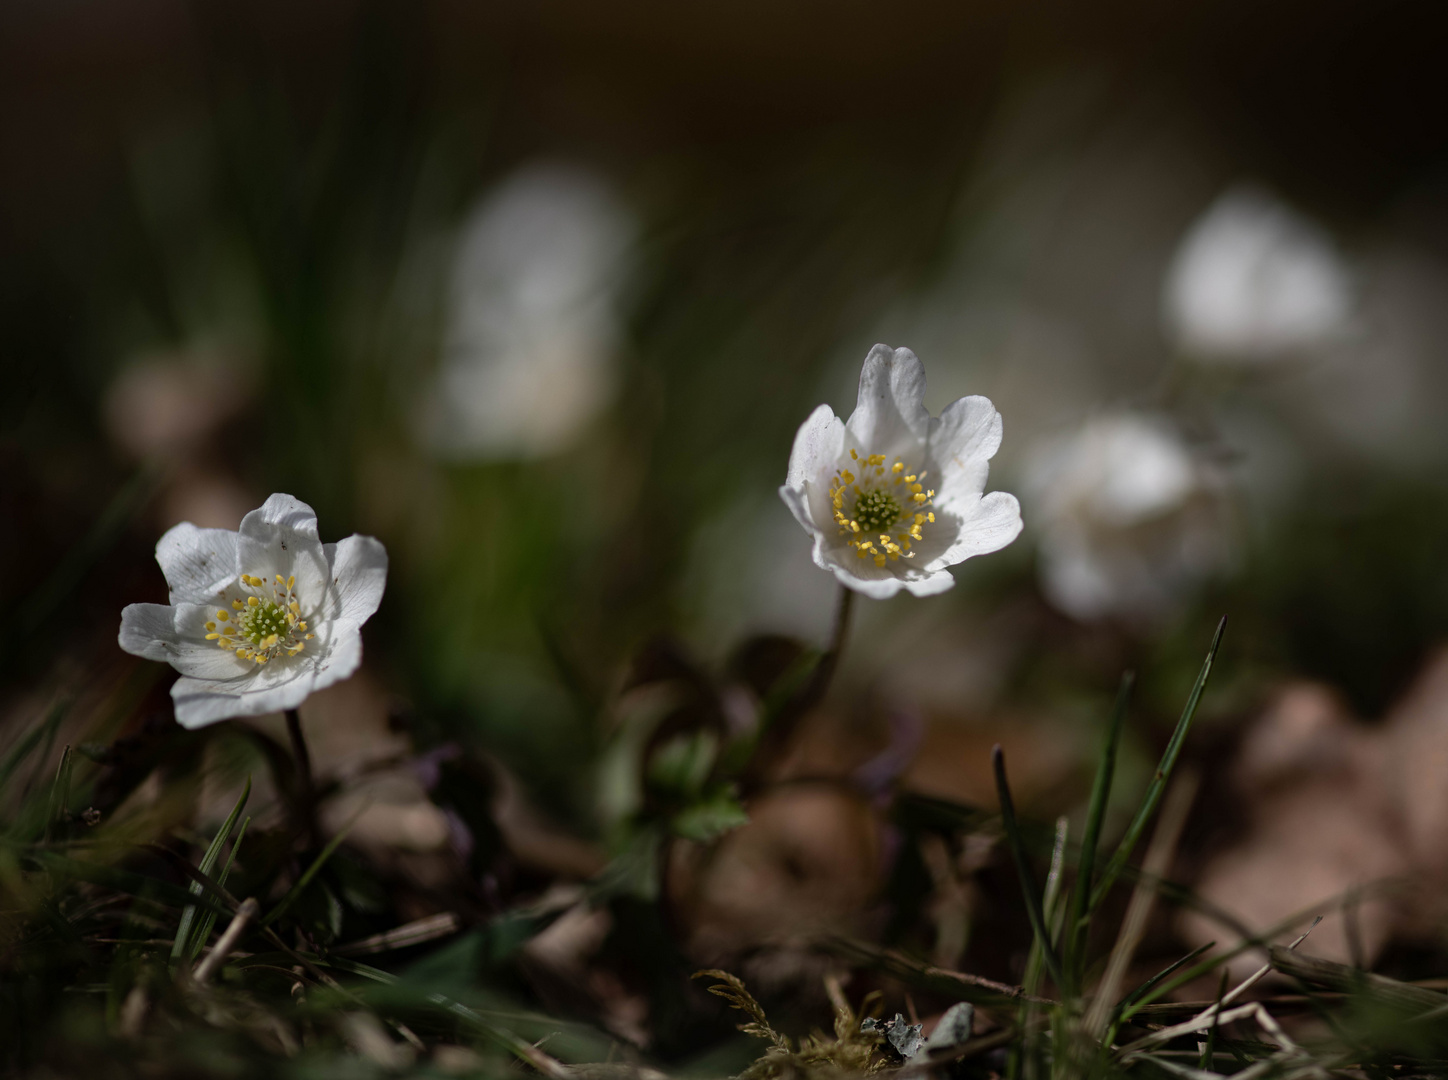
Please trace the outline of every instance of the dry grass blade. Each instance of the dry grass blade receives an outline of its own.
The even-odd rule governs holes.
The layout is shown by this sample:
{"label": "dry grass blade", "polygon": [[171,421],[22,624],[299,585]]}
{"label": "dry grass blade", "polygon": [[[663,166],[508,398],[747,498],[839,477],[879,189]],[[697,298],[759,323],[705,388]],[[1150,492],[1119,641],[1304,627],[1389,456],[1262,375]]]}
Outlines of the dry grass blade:
{"label": "dry grass blade", "polygon": [[212,950],[197,967],[195,974],[195,982],[201,986],[207,983],[234,948],[249,924],[258,913],[259,906],[255,898],[249,898],[244,901]]}
{"label": "dry grass blade", "polygon": [[[1222,1012],[1225,1007],[1263,979],[1274,969],[1270,964],[1261,968],[1214,1004],[1187,1021],[1154,1032],[1120,1049],[1118,1055],[1122,1061],[1149,1048],[1169,1041],[1181,1035],[1204,1031],[1212,1024],[1221,1025],[1254,1013],[1257,1003]],[[1321,920],[1319,916],[1310,928],[1291,943],[1287,948],[1295,949],[1302,943]]]}
{"label": "dry grass blade", "polygon": [[444,912],[439,914],[425,917],[403,925],[333,949],[334,954],[344,956],[355,956],[373,954],[423,943],[450,935],[461,928],[461,921],[455,913]]}
{"label": "dry grass blade", "polygon": [[1103,978],[1086,1016],[1084,1030],[1091,1039],[1099,1039],[1109,1022],[1129,966],[1142,939],[1156,896],[1156,883],[1167,874],[1198,785],[1197,777],[1188,774],[1182,778],[1169,794],[1143,865],[1144,872],[1137,882]]}
{"label": "dry grass blade", "polygon": [[1297,954],[1280,946],[1272,946],[1269,951],[1270,967],[1307,983],[1346,993],[1363,994],[1393,1008],[1415,1013],[1440,1009],[1448,1005],[1448,997],[1439,992],[1363,971],[1346,965]]}

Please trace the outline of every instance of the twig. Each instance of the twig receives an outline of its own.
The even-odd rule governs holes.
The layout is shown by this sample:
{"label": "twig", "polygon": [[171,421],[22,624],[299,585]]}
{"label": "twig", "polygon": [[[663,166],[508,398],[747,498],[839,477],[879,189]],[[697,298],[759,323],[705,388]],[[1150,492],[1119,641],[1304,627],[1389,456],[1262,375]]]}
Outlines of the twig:
{"label": "twig", "polygon": [[[1222,1009],[1266,977],[1274,969],[1269,963],[1199,1014],[1184,1022],[1154,1032],[1120,1049],[1119,1055],[1123,1061],[1128,1056],[1182,1035],[1204,1031],[1215,1021],[1221,1024],[1229,1023],[1234,1019],[1250,1014],[1251,1010],[1247,1005],[1224,1013]],[[1286,947],[1292,951],[1301,944],[1321,920],[1319,915],[1310,928]]]}
{"label": "twig", "polygon": [[259,906],[255,898],[248,898],[243,902],[230,923],[208,955],[204,958],[195,971],[195,982],[200,985],[206,984],[228,956],[258,912]]}
{"label": "twig", "polygon": [[330,950],[336,955],[349,956],[364,955],[422,943],[454,933],[461,927],[461,920],[454,912],[445,912],[422,918],[403,925]]}

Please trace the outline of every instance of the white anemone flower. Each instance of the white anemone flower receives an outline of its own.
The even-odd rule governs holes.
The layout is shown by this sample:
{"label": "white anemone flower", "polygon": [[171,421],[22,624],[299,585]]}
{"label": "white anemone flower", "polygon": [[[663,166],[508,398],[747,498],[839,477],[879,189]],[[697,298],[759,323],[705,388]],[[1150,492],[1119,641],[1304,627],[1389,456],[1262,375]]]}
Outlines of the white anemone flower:
{"label": "white anemone flower", "polygon": [[273,494],[262,506],[243,517],[239,532],[180,524],[169,530],[158,543],[156,555],[170,590],[170,605],[134,604],[124,608],[118,644],[129,653],[170,664],[182,675],[172,687],[177,722],[190,729],[230,718],[296,709],[311,693],[349,677],[361,663],[361,626],[378,608],[385,588],[388,555],[377,539],[356,534],[335,544],[321,544],[314,510],[288,494]]}
{"label": "white anemone flower", "polygon": [[922,402],[926,384],[923,364],[912,351],[876,344],[862,367],[856,408],[847,421],[838,419],[828,405],[820,405],[802,425],[796,436],[781,497],[814,541],[813,558],[817,566],[832,572],[843,586],[880,600],[905,589],[919,597],[951,589],[955,581],[947,568],[972,556],[996,551],[1013,541],[1023,527],[1016,497],[1002,492],[983,494],[990,459],[1001,444],[1002,419],[989,400],[980,396],[961,397],[933,418]]}
{"label": "white anemone flower", "polygon": [[418,419],[423,440],[441,455],[458,460],[537,459],[557,454],[573,446],[613,399],[619,379],[615,355],[623,334],[619,304],[630,273],[630,254],[638,229],[636,219],[601,175],[575,167],[535,163],[520,170],[481,199],[460,230],[449,286],[441,365]]}
{"label": "white anemone flower", "polygon": [[1319,347],[1345,336],[1353,317],[1353,290],[1350,273],[1327,231],[1269,193],[1250,185],[1237,185],[1219,197],[1192,226],[1179,245],[1166,278],[1163,299],[1168,330],[1182,348],[1208,361],[1254,363]]}
{"label": "white anemone flower", "polygon": [[1040,530],[1040,573],[1044,593],[1055,607],[1082,621],[1116,615],[1142,623],[1166,617],[1195,586],[1226,566],[1231,552],[1225,485],[1217,470],[1193,453],[1169,419],[1151,414],[1121,413],[1094,417],[1074,433],[1047,442],[1030,454],[1026,487]]}

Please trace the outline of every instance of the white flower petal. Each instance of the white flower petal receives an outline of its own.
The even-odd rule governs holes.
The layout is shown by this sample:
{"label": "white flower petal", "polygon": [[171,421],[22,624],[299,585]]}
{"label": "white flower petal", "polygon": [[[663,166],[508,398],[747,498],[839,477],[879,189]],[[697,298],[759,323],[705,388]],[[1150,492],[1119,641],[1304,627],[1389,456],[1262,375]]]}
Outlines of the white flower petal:
{"label": "white flower petal", "polygon": [[956,581],[947,569],[941,569],[920,577],[908,579],[904,582],[905,587],[913,596],[920,597],[936,595],[952,589]]}
{"label": "white flower petal", "polygon": [[845,426],[828,405],[822,404],[815,409],[801,426],[796,435],[790,456],[785,486],[801,491],[807,481],[817,481],[832,474],[843,451]]}
{"label": "white flower petal", "polygon": [[232,653],[204,640],[206,621],[211,611],[208,607],[189,604],[174,606],[135,604],[124,608],[119,643],[125,651],[149,659],[168,663],[184,674],[207,679],[231,679],[247,673],[251,667]]}
{"label": "white flower petal", "polygon": [[318,690],[350,677],[360,666],[362,655],[362,642],[359,623],[346,619],[340,619],[331,625],[331,638],[324,661],[318,665],[313,689]]}
{"label": "white flower petal", "polygon": [[176,719],[183,727],[194,730],[217,722],[246,714],[239,704],[244,696],[239,690],[227,691],[223,688],[227,685],[213,680],[198,680],[182,676],[172,685],[171,691]]}
{"label": "white flower petal", "polygon": [[153,661],[169,662],[172,654],[169,650],[176,642],[174,609],[168,605],[148,604],[132,604],[123,609],[121,626],[118,638],[119,645],[124,651]]}
{"label": "white flower petal", "polygon": [[219,647],[216,642],[204,639],[207,632],[206,623],[215,621],[215,607],[210,605],[183,604],[174,606],[175,640],[166,646],[171,654],[165,659],[183,675],[197,678],[227,680],[250,674],[253,664],[235,656],[234,651]]}
{"label": "white flower petal", "polygon": [[308,617],[323,604],[328,593],[329,574],[325,554],[318,536],[316,515],[311,507],[289,495],[278,493],[271,496],[262,507],[247,514],[242,520],[238,541],[238,562],[240,571],[271,581],[276,574],[285,579],[296,576],[296,592]]}
{"label": "white flower petal", "polygon": [[[895,595],[905,587],[905,581],[886,570],[880,570],[881,576],[875,577],[862,576],[864,569],[858,571],[841,563],[830,563],[827,568],[831,570],[840,584],[873,599],[887,599]],[[875,569],[871,562],[868,569]]]}
{"label": "white flower petal", "polygon": [[925,377],[923,363],[907,348],[893,349],[886,345],[878,344],[871,349],[862,367],[856,408],[846,425],[850,438],[863,453],[881,453],[889,459],[911,453],[923,445],[929,434],[930,416],[924,405]]}
{"label": "white flower petal", "polygon": [[1013,495],[1000,491],[983,496],[959,526],[959,533],[941,558],[941,565],[953,565],[971,557],[997,551],[1011,543],[1022,531],[1023,526],[1018,499]]}
{"label": "white flower petal", "polygon": [[931,457],[938,471],[936,505],[949,510],[953,500],[976,498],[983,492],[989,469],[989,461],[1000,447],[1004,428],[1000,415],[988,398],[968,395],[946,406],[939,418],[931,421],[929,444]]}
{"label": "white flower petal", "polygon": [[384,546],[373,537],[355,534],[336,544],[324,545],[325,556],[330,570],[332,598],[335,606],[329,609],[327,617],[348,619],[360,624],[377,611],[385,589],[388,559]]}
{"label": "white flower petal", "polygon": [[256,689],[257,683],[250,679],[227,682],[181,677],[171,688],[177,721],[185,727],[194,729],[225,719],[278,712],[299,706],[312,691],[312,679],[307,676],[264,689]]}
{"label": "white flower petal", "polygon": [[235,578],[238,572],[237,557],[237,533],[228,530],[199,528],[188,522],[173,527],[160,540],[156,549],[156,558],[169,586],[171,604],[212,602],[215,595]]}
{"label": "white flower petal", "polygon": [[820,531],[814,523],[808,501],[803,491],[787,486],[783,486],[778,489],[781,498],[799,523],[803,527],[813,536],[818,537]]}

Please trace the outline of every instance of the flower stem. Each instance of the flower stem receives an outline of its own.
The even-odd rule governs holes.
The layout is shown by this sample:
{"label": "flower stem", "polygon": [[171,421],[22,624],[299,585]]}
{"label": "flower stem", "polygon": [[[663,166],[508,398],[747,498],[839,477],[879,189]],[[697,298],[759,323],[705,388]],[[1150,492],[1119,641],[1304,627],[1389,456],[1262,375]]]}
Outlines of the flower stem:
{"label": "flower stem", "polygon": [[785,748],[802,718],[823,699],[833,680],[850,628],[854,602],[854,592],[841,584],[830,641],[803,686],[779,708],[768,728],[763,734],[741,775],[740,786],[745,793],[758,789],[770,764]]}
{"label": "flower stem", "polygon": [[310,753],[302,731],[299,714],[296,709],[288,709],[285,713],[287,729],[292,749],[296,775],[295,802],[300,822],[307,835],[308,842],[314,844],[317,836],[315,817],[315,794]]}
{"label": "flower stem", "polygon": [[832,681],[847,638],[852,620],[855,592],[841,584],[839,592],[831,636],[827,650],[821,658],[811,683],[810,689],[813,695],[812,703],[821,700]]}

